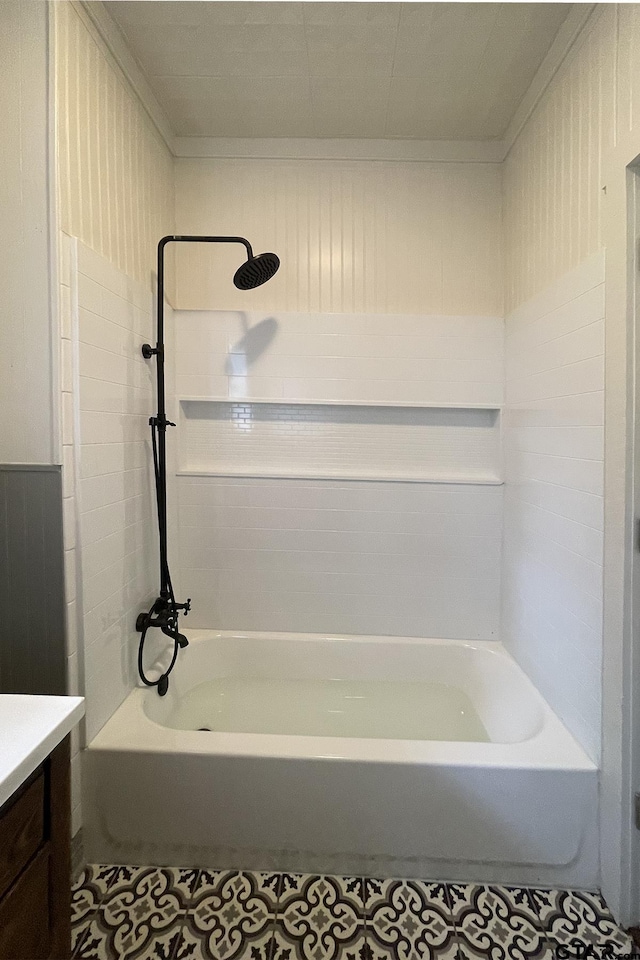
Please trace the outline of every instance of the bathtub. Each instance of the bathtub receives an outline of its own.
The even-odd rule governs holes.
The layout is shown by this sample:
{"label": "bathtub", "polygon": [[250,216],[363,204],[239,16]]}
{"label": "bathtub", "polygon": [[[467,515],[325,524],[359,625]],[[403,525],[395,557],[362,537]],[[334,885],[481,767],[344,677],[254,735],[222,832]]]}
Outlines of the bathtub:
{"label": "bathtub", "polygon": [[[598,770],[500,643],[426,639],[241,633],[195,630],[187,633],[191,644],[181,652],[165,699],[146,689],[135,689],[86,749],[83,763],[85,844],[89,861],[161,864],[468,880],[597,886],[596,820]],[[355,684],[361,701],[380,691],[380,715],[364,730],[375,729],[375,735],[351,736],[351,720],[332,717],[329,736],[314,693],[306,716],[295,688],[316,691],[329,681]],[[422,719],[422,709],[406,709],[401,701],[420,703],[420,684],[443,695],[469,705],[453,714],[473,715],[479,723],[462,728],[445,720]],[[222,715],[200,685],[205,682],[223,698],[250,681],[259,692],[272,683],[272,705],[264,698],[264,708],[225,712],[221,729],[206,730]],[[392,689],[399,708],[389,707],[385,691]],[[287,695],[292,702],[290,728],[287,719]]]}

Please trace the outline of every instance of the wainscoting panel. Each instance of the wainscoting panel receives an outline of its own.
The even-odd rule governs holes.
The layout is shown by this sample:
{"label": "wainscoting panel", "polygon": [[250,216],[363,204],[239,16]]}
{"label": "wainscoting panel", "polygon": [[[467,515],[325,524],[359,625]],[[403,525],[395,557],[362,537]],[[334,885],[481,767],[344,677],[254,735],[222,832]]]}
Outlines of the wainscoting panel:
{"label": "wainscoting panel", "polygon": [[0,465],[0,603],[2,610],[0,621],[0,693],[15,693],[62,695],[66,693],[66,661],[63,529],[61,467],[57,465],[6,465]]}

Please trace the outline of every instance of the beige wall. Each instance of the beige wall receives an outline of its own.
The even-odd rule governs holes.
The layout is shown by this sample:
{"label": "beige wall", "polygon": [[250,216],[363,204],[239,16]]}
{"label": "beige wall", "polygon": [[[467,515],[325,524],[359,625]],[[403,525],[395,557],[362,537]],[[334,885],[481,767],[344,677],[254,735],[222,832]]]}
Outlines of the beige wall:
{"label": "beige wall", "polygon": [[0,247],[0,462],[51,463],[56,459],[53,380],[51,315],[49,285],[48,115],[47,92],[48,64],[47,41],[47,5],[43,2],[24,3],[19,0],[7,0],[0,4],[0,116],[2,141],[0,147],[0,216],[2,225]]}
{"label": "beige wall", "polygon": [[243,257],[240,249],[191,246],[177,249],[177,305],[182,309],[259,309],[295,311],[502,315],[501,177],[500,164],[244,159],[177,159],[176,164],[177,233],[244,234],[257,251],[272,250],[280,255],[283,266],[274,280],[249,296],[233,288],[232,275]]}
{"label": "beige wall", "polygon": [[131,278],[148,283],[154,263],[157,239],[173,230],[173,158],[141,104],[99,42],[81,12],[71,2],[51,4],[55,12],[56,100],[58,124],[58,178],[60,226],[66,233],[81,240]]}
{"label": "beige wall", "polygon": [[[629,51],[623,49],[640,40],[640,17],[637,3],[624,7],[612,7],[596,13],[566,59],[512,147],[504,164],[505,296],[507,312],[530,299],[597,251],[603,244],[604,164],[616,138],[616,126],[624,125],[629,106],[621,87],[616,105],[616,84],[622,85],[628,68]],[[616,15],[624,22],[625,42],[616,42]],[[620,109],[616,124],[616,106]]]}

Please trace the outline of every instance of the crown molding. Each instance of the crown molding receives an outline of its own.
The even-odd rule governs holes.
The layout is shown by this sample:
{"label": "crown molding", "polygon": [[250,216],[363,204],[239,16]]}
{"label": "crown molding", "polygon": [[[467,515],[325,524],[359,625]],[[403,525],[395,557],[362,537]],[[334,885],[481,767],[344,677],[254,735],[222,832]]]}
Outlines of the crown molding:
{"label": "crown molding", "polygon": [[534,111],[562,64],[594,13],[601,5],[593,3],[587,4],[579,3],[572,6],[556,37],[511,120],[504,135],[505,159],[523,128]]}
{"label": "crown molding", "polygon": [[460,162],[499,163],[503,160],[505,151],[503,141],[450,141],[298,138],[232,138],[176,137],[174,141],[174,154],[180,158],[334,160],[357,160],[423,162]]}
{"label": "crown molding", "polygon": [[170,124],[162,108],[156,98],[143,72],[130,51],[122,33],[100,0],[69,0],[83,21],[106,51],[136,95],[170,152],[174,153],[174,139]]}

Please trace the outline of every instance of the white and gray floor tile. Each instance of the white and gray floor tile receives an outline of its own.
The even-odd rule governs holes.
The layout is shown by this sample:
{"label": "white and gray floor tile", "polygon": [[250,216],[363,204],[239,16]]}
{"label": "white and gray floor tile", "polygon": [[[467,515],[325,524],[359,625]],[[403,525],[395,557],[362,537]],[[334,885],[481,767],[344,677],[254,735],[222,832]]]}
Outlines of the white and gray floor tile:
{"label": "white and gray floor tile", "polygon": [[618,927],[599,894],[488,885],[224,870],[88,865],[74,886],[72,902],[73,960],[481,960],[558,960],[563,957],[640,957],[627,934]]}

